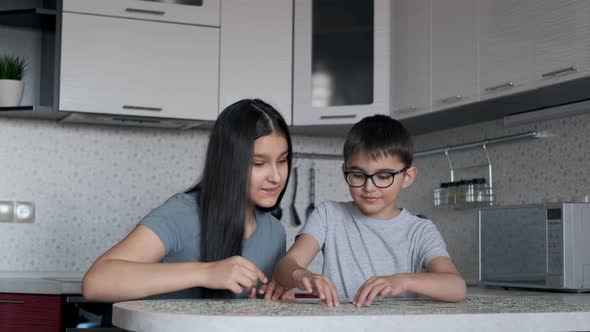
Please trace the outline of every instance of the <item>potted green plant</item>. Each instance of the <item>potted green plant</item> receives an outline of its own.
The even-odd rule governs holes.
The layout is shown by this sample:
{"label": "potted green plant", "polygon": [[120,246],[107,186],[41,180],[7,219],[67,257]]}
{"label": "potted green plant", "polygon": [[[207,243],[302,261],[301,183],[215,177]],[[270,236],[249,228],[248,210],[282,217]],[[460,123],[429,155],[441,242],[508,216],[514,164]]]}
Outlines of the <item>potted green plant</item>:
{"label": "potted green plant", "polygon": [[0,107],[8,107],[19,106],[23,95],[24,87],[23,77],[26,70],[27,65],[23,57],[17,56],[13,56],[6,54],[0,56]]}

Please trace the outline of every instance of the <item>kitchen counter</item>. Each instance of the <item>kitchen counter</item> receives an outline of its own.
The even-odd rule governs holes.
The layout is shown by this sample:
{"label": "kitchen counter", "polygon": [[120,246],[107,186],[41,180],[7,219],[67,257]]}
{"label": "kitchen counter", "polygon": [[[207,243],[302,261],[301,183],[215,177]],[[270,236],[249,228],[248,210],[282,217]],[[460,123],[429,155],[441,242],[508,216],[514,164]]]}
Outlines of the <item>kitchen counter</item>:
{"label": "kitchen counter", "polygon": [[0,272],[0,293],[42,294],[50,295],[71,294],[81,294],[81,282],[84,272]]}
{"label": "kitchen counter", "polygon": [[254,300],[165,300],[120,302],[114,305],[113,321],[116,326],[133,331],[153,332],[158,331],[323,331],[378,331],[396,329],[406,331],[516,331],[590,331],[590,294],[573,294],[470,288],[467,299],[460,303],[446,303],[423,299],[399,299],[391,298],[379,301],[368,307],[356,308],[350,303],[341,304],[338,308],[328,307],[316,299],[299,299],[289,302]]}

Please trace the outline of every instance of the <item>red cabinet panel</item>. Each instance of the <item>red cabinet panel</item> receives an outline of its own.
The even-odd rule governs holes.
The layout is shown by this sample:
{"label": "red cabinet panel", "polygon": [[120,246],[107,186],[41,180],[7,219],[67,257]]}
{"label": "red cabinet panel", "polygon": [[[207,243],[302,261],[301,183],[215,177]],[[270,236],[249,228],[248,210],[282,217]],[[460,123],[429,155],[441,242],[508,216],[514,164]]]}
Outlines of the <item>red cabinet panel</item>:
{"label": "red cabinet panel", "polygon": [[61,332],[61,327],[62,301],[60,295],[34,295],[20,294],[0,293],[0,331],[23,332]]}

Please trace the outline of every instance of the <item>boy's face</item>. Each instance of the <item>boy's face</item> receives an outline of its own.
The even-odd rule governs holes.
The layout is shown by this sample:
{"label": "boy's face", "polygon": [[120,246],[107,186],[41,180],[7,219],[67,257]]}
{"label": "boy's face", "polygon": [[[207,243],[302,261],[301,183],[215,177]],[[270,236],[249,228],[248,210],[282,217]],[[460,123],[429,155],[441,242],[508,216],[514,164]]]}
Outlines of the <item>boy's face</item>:
{"label": "boy's face", "polygon": [[[398,174],[393,177],[393,183],[389,186],[385,188],[378,188],[368,176],[365,183],[362,187],[354,187],[349,184],[349,190],[354,202],[364,215],[373,218],[386,220],[396,217],[399,213],[396,203],[397,198],[402,189],[410,186],[415,178],[417,171],[415,167],[409,167],[407,170]],[[369,175],[380,172],[394,172],[402,169],[406,167],[398,158],[387,155],[383,155],[378,159],[374,160],[370,158],[368,154],[361,151],[353,154],[348,161],[343,164],[343,171],[350,170],[359,171]],[[383,180],[387,184],[386,176],[379,180],[377,179],[379,175],[374,177],[379,185],[383,187]]]}

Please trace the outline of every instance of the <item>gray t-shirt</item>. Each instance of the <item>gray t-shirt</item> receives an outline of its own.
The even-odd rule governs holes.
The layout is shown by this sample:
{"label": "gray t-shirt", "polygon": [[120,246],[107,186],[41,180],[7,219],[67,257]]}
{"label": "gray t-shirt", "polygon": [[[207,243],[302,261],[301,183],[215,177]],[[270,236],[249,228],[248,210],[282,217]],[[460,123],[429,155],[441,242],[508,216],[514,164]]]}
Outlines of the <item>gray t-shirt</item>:
{"label": "gray t-shirt", "polygon": [[388,220],[375,219],[363,215],[354,202],[339,202],[327,201],[317,207],[298,234],[307,234],[316,239],[324,255],[323,273],[333,281],[338,290],[339,298],[352,300],[363,283],[371,277],[407,273],[425,272],[431,259],[438,256],[449,256],[444,240],[434,224],[429,220],[416,217],[404,209],[395,218]]}
{"label": "gray t-shirt", "polygon": [[[144,217],[140,224],[145,225],[157,235],[163,243],[166,254],[162,261],[163,263],[184,262],[197,262],[201,260],[201,237],[200,210],[193,194],[180,193],[172,197]],[[256,209],[256,231],[248,239],[243,240],[242,256],[256,265],[270,278],[275,264],[286,252],[286,237],[283,225],[269,213]],[[202,288],[194,288],[160,295],[155,298],[202,298]],[[245,297],[249,294],[244,292],[237,297]]]}

